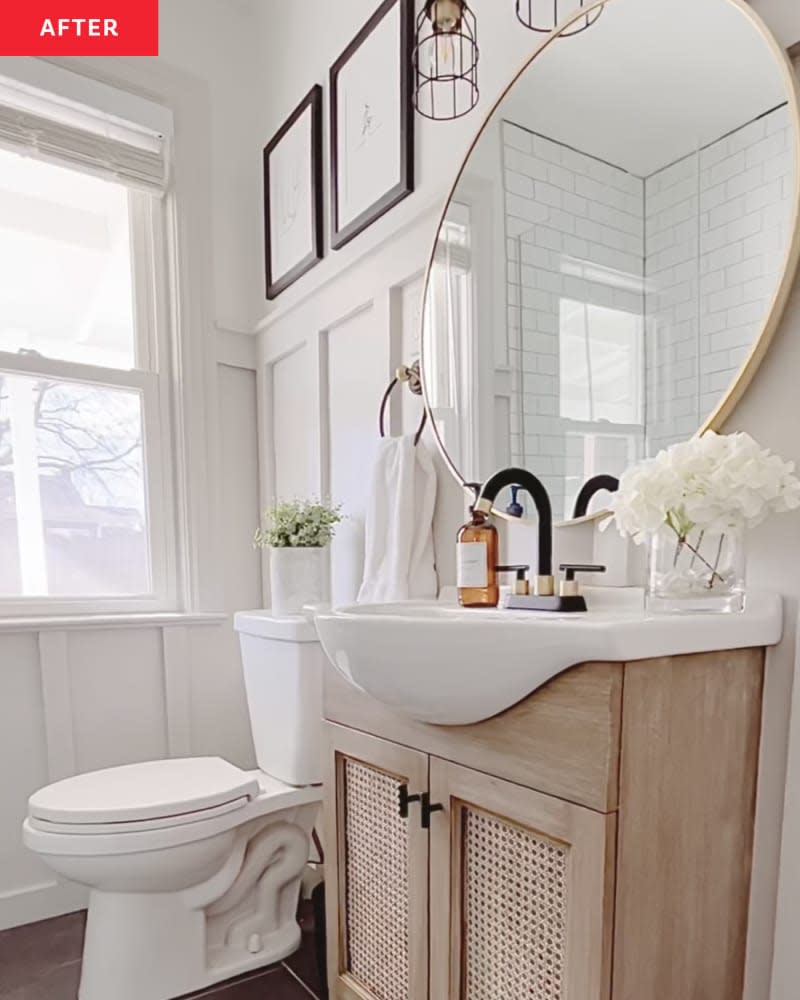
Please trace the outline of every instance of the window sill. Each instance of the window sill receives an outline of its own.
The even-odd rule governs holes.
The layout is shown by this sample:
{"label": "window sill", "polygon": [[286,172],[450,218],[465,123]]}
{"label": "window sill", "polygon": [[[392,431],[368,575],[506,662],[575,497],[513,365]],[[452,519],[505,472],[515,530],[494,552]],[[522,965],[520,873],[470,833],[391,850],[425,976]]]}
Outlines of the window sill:
{"label": "window sill", "polygon": [[147,628],[219,626],[230,620],[232,616],[225,613],[152,612],[136,613],[122,613],[23,616],[0,618],[0,634],[8,632],[68,630],[74,630]]}

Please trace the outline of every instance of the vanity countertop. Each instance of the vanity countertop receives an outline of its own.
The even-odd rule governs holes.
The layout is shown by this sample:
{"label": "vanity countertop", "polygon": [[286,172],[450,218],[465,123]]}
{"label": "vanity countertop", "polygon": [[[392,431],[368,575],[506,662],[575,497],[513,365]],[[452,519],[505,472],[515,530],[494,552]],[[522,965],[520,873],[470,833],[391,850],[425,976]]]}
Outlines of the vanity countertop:
{"label": "vanity countertop", "polygon": [[739,614],[707,613],[648,614],[644,609],[642,591],[633,589],[586,588],[588,613],[565,614],[497,609],[464,609],[448,601],[351,606],[316,614],[318,633],[329,659],[348,681],[389,707],[419,721],[443,725],[471,724],[491,717],[522,700],[553,677],[571,667],[588,662],[624,662],[704,652],[776,645],[782,636],[782,602],[778,594],[750,593],[745,611]]}

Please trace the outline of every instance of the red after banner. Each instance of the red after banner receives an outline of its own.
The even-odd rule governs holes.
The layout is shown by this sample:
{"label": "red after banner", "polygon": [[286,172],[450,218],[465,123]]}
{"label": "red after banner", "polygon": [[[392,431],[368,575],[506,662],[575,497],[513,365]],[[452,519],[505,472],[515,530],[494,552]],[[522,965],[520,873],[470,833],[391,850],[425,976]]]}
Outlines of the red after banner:
{"label": "red after banner", "polygon": [[0,56],[154,56],[158,54],[158,0],[0,0]]}

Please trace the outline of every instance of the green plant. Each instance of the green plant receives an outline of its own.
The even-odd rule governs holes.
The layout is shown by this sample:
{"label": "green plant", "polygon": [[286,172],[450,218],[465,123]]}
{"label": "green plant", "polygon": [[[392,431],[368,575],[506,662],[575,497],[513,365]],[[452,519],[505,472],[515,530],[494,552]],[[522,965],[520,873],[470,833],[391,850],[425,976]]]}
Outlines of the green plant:
{"label": "green plant", "polygon": [[309,499],[305,500],[279,501],[264,512],[264,524],[256,530],[254,541],[255,547],[292,548],[301,547],[322,548],[329,544],[335,532],[335,527],[342,521],[341,506],[320,500]]}

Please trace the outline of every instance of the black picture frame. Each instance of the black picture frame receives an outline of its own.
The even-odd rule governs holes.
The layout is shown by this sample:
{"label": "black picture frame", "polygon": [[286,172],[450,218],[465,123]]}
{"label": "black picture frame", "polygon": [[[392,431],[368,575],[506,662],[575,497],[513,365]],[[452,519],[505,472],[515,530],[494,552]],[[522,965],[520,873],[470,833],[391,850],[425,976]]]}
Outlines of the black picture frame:
{"label": "black picture frame", "polygon": [[[316,84],[304,98],[264,148],[263,153],[266,298],[272,301],[324,258],[323,225],[323,88]],[[271,237],[273,208],[270,196],[270,158],[287,134],[310,107],[311,111],[310,162],[311,182],[309,195],[312,201],[312,246],[308,254],[283,275],[273,275],[274,256]]]}
{"label": "black picture frame", "polygon": [[[330,69],[331,247],[338,251],[412,193],[415,187],[415,117],[413,103],[414,0],[385,0]],[[399,5],[400,11],[400,76],[398,87],[401,164],[399,181],[359,215],[344,225],[340,225],[339,198],[341,167],[339,160],[339,76],[355,54],[365,45],[383,20]]]}

